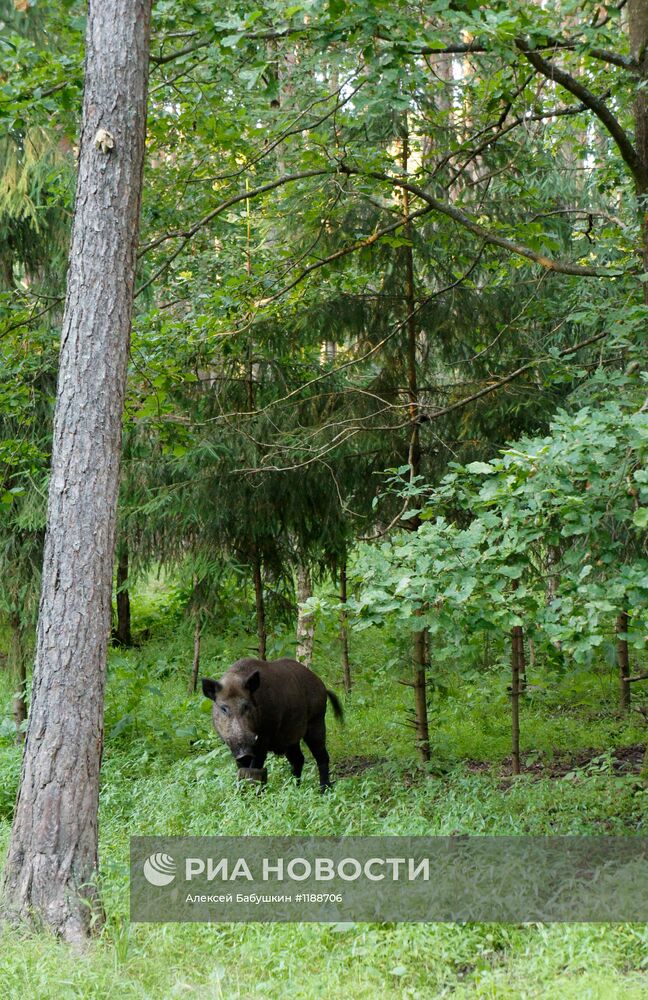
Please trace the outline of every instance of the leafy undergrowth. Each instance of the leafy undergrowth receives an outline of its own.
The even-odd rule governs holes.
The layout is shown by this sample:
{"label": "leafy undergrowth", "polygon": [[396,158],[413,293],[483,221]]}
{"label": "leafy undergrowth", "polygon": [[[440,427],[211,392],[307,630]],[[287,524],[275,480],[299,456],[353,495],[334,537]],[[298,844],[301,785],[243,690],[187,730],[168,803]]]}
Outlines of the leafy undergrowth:
{"label": "leafy undergrowth", "polygon": [[[639,716],[620,720],[614,707],[615,681],[600,672],[560,687],[546,681],[522,706],[522,737],[528,773],[514,780],[506,775],[510,750],[506,676],[483,675],[460,687],[450,680],[446,697],[432,703],[432,763],[418,764],[408,719],[410,690],[397,682],[406,669],[379,631],[364,634],[352,648],[356,685],[346,704],[346,728],[329,725],[329,744],[338,779],[331,794],[319,796],[313,762],[308,760],[301,788],[291,782],[285,761],[270,760],[268,788],[259,796],[244,795],[237,789],[232,761],[211,730],[207,702],[187,693],[191,641],[182,623],[168,629],[169,606],[161,602],[163,626],[156,630],[155,608],[150,609],[151,638],[135,650],[112,652],[107,699],[107,739],[101,798],[101,869],[107,920],[101,939],[80,958],[46,935],[31,938],[6,927],[0,938],[0,996],[10,998],[151,998],[265,998],[299,1000],[388,997],[615,998],[630,1000],[648,995],[648,927],[640,925],[343,924],[130,925],[128,917],[128,850],[132,834],[409,834],[648,833],[648,799],[635,774],[646,729]],[[19,753],[7,737],[0,741],[0,849],[5,850],[19,770]],[[237,656],[250,651],[250,635],[238,638],[209,635],[204,644],[204,672],[218,674]],[[338,652],[333,637],[322,633],[315,666],[330,686],[339,688]],[[0,678],[0,713],[9,706],[10,684]],[[288,637],[277,636],[275,653],[288,652]]]}

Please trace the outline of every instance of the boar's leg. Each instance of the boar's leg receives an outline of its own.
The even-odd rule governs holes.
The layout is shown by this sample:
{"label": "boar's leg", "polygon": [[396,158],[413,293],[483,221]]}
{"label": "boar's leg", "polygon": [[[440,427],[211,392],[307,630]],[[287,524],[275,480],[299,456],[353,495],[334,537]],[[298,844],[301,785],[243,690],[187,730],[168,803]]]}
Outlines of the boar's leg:
{"label": "boar's leg", "polygon": [[322,792],[331,787],[329,772],[329,755],[326,748],[326,733],[324,715],[322,717],[311,722],[305,735],[304,740],[316,761],[318,767],[320,780],[320,789]]}
{"label": "boar's leg", "polygon": [[299,743],[297,743],[287,749],[285,755],[291,767],[292,774],[299,785],[304,764],[305,759]]}

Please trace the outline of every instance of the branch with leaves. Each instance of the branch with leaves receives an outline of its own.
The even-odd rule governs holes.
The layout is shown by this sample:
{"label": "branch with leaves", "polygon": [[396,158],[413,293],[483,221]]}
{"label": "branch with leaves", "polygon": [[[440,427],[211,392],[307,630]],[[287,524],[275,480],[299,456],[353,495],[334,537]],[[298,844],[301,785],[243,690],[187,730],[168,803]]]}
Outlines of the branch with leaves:
{"label": "branch with leaves", "polygon": [[424,201],[435,211],[451,219],[464,228],[478,236],[486,243],[497,246],[517,256],[521,256],[538,264],[548,271],[583,277],[610,278],[618,277],[625,272],[616,269],[593,267],[554,259],[536,252],[523,244],[515,242],[496,233],[471,219],[466,213],[452,205],[441,201],[428,192],[409,181],[396,176],[374,171],[365,172],[358,168],[343,163],[339,166],[341,172],[360,176],[369,177],[407,191]]}

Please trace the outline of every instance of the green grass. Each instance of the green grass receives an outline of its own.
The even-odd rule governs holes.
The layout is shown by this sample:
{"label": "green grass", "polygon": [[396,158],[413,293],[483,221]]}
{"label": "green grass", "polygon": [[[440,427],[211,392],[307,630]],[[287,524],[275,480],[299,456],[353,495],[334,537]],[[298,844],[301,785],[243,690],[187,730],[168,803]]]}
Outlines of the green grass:
{"label": "green grass", "polygon": [[[270,760],[268,790],[261,796],[243,796],[237,789],[232,761],[211,730],[207,702],[186,692],[191,652],[191,634],[179,615],[177,600],[160,584],[133,602],[151,637],[138,650],[112,652],[106,711],[107,737],[101,796],[101,878],[108,921],[99,940],[81,957],[48,935],[34,936],[5,928],[0,934],[0,996],[12,1000],[82,998],[244,998],[354,1000],[373,997],[568,998],[642,998],[648,995],[648,928],[643,925],[248,924],[216,925],[130,925],[128,917],[128,848],[131,834],[251,834],[648,833],[647,798],[633,776],[614,776],[606,750],[645,740],[645,728],[631,716],[621,721],[615,711],[616,683],[602,671],[545,683],[522,706],[522,742],[528,757],[550,764],[554,756],[591,749],[600,759],[559,779],[536,774],[502,781],[503,763],[510,751],[506,677],[479,676],[460,687],[452,677],[446,678],[451,696],[433,705],[433,762],[425,768],[417,762],[411,730],[407,726],[411,690],[399,684],[398,648],[378,630],[353,639],[352,653],[357,683],[346,705],[347,723],[343,730],[331,722],[329,746],[334,765],[361,759],[371,766],[338,780],[331,794],[319,796],[313,762],[308,760],[301,788],[290,782],[286,761]],[[19,752],[7,737],[0,741],[0,852],[6,848],[19,769]],[[235,633],[209,635],[204,642],[204,672],[220,673],[233,658],[251,650],[252,640],[241,625],[242,613]],[[338,653],[333,635],[322,629],[315,667],[330,686],[339,687]],[[10,700],[11,684],[0,673],[0,720]],[[289,635],[278,635],[272,652],[289,652]],[[470,760],[487,762],[482,770],[469,765]]]}

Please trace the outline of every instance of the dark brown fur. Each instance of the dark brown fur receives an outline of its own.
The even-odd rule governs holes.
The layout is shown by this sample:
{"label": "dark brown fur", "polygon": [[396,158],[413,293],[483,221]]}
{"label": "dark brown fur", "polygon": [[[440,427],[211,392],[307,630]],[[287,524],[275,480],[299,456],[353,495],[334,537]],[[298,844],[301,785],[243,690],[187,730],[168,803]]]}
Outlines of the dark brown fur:
{"label": "dark brown fur", "polygon": [[319,677],[308,668],[294,660],[284,659],[269,662],[248,658],[235,662],[219,681],[203,677],[202,686],[204,695],[214,701],[212,716],[215,729],[233,753],[239,767],[263,768],[268,752],[287,757],[295,777],[299,780],[305,760],[300,745],[303,740],[315,758],[319,771],[321,790],[330,787],[329,756],[326,747],[325,715],[328,697],[338,720],[343,718],[342,708],[335,694],[327,689]]}

